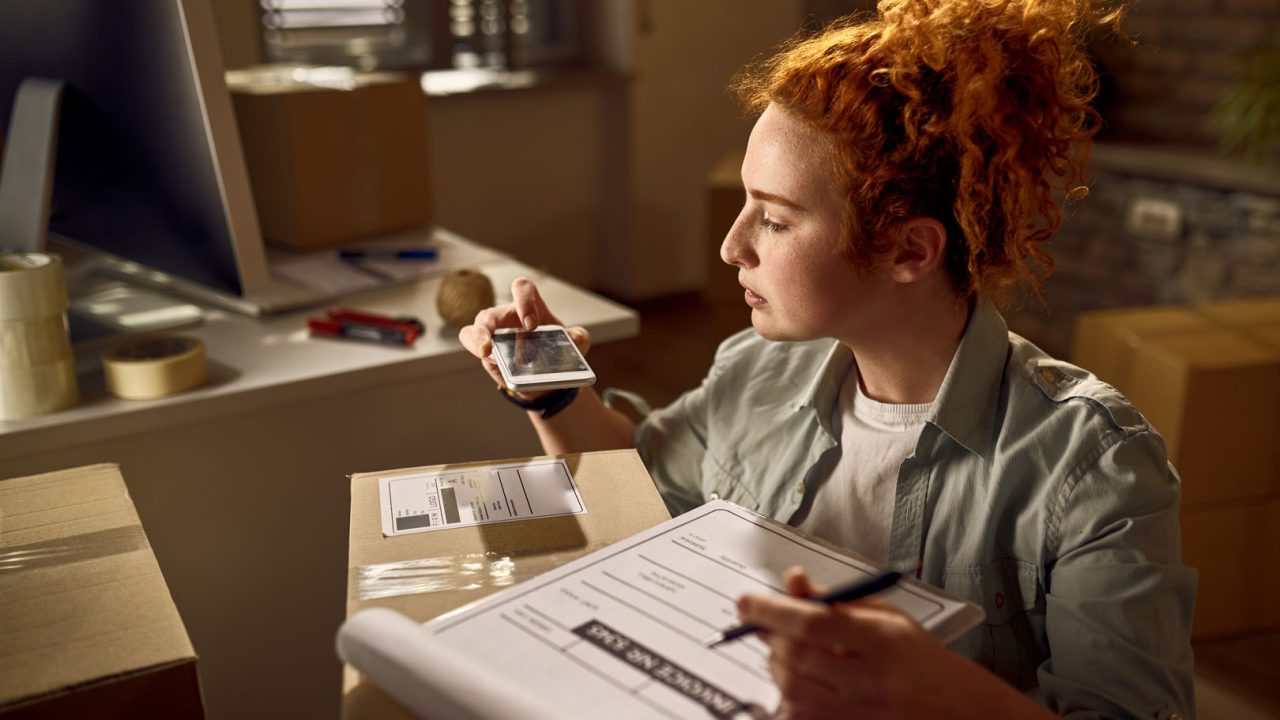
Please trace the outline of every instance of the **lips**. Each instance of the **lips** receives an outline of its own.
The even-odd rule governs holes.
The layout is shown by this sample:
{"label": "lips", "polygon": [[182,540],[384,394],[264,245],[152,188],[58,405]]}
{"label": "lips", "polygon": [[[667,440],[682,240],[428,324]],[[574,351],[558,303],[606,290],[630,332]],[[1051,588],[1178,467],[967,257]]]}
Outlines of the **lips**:
{"label": "lips", "polygon": [[744,299],[747,305],[753,308],[758,308],[767,305],[768,301],[762,296],[758,294],[745,284],[740,283],[744,289]]}

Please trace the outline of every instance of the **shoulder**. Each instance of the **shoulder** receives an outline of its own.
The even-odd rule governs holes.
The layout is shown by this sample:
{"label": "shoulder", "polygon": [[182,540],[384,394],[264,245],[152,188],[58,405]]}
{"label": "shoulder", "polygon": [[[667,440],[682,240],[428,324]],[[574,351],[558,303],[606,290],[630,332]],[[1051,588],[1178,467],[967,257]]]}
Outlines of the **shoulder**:
{"label": "shoulder", "polygon": [[1086,370],[1068,362],[1051,357],[1030,342],[1010,332],[1010,353],[1006,379],[1011,404],[1015,402],[1040,411],[1045,420],[1054,419],[1092,426],[1100,432],[1116,433],[1125,436],[1152,432],[1151,426],[1136,408],[1116,389]]}
{"label": "shoulder", "polygon": [[1165,485],[1170,479],[1165,442],[1138,410],[1118,390],[1081,367],[1051,357],[1026,340],[1010,332],[1010,352],[1005,374],[1005,405],[999,443],[1005,452],[1035,455],[1034,463],[1046,476],[1069,487],[1085,475],[1104,475],[1112,477],[1148,478]]}
{"label": "shoulder", "polygon": [[1043,478],[1049,512],[1045,524],[1047,545],[1102,535],[1108,527],[1127,518],[1176,512],[1179,490],[1178,477],[1169,465],[1164,440],[1124,395],[1083,368],[1051,357],[1026,340],[1010,332],[1010,353],[1006,376],[1008,398],[1002,443],[1005,449],[1020,448],[1024,463],[1014,463]]}

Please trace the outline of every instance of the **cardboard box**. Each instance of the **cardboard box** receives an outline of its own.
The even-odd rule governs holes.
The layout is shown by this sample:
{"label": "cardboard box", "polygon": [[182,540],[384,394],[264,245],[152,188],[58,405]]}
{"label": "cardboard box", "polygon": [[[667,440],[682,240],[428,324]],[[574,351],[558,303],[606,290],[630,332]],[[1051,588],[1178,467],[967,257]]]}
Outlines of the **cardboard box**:
{"label": "cardboard box", "polygon": [[390,73],[349,74],[343,88],[325,84],[336,69],[312,68],[276,69],[264,68],[231,72],[227,74],[263,237],[276,244],[307,247],[332,245],[431,221],[425,94],[414,76]]}
{"label": "cardboard box", "polygon": [[0,716],[7,718],[85,717],[106,718],[204,718],[204,712],[193,650],[116,465],[96,465],[76,469],[0,481],[0,641]]}
{"label": "cardboard box", "polygon": [[[579,488],[587,513],[474,526],[390,537],[382,536],[378,481],[379,477],[527,460],[496,461],[358,474],[352,477],[347,615],[373,605],[389,607],[422,622],[668,520],[670,516],[635,450],[563,455]],[[364,565],[430,559],[452,568],[454,559],[464,559],[476,573],[467,577],[446,575],[424,581],[435,588],[428,591],[375,599],[359,598],[359,575]],[[407,713],[349,667],[344,669],[344,719],[408,717]]]}
{"label": "cardboard box", "polygon": [[1145,308],[1084,313],[1077,320],[1072,360],[1123,392],[1165,439],[1171,461],[1182,476],[1183,507],[1280,494],[1280,354],[1280,312],[1271,326],[1266,302],[1236,302],[1210,306]]}
{"label": "cardboard box", "polygon": [[1231,634],[1249,630],[1280,627],[1280,551],[1280,496],[1262,502],[1252,501],[1184,509],[1181,520],[1183,544],[1183,562],[1199,570],[1199,581],[1192,632],[1197,639]]}

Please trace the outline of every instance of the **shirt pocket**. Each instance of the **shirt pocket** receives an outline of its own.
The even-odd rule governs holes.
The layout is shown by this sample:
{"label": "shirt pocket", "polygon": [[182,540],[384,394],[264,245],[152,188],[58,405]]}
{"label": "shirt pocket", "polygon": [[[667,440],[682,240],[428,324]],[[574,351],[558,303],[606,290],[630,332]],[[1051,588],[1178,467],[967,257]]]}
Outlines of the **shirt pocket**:
{"label": "shirt pocket", "polygon": [[983,565],[947,567],[944,579],[944,590],[979,605],[985,613],[984,622],[953,643],[952,649],[978,662],[1019,690],[1025,690],[1038,685],[1037,669],[1047,655],[1047,646],[1044,634],[1044,597],[1037,565],[1006,557]]}
{"label": "shirt pocket", "polygon": [[752,511],[758,510],[759,502],[756,496],[741,480],[743,474],[741,468],[737,464],[721,460],[715,452],[708,450],[704,455],[701,467],[701,482],[704,501],[724,499]]}

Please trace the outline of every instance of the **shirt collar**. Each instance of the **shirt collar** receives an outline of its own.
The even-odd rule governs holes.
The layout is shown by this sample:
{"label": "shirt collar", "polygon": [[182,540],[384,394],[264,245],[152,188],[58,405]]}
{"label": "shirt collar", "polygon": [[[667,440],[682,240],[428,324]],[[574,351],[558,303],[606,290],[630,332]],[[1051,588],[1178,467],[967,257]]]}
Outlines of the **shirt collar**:
{"label": "shirt collar", "polygon": [[930,421],[957,442],[988,461],[994,445],[996,418],[1002,382],[1009,349],[1008,327],[997,310],[980,298],[974,303],[965,332],[934,402],[934,414]]}
{"label": "shirt collar", "polygon": [[840,388],[853,364],[853,356],[851,351],[840,343],[832,340],[830,349],[811,379],[791,405],[796,412],[811,409],[816,413],[818,421],[828,433],[832,434],[831,420],[839,395]]}
{"label": "shirt collar", "polygon": [[[989,461],[994,441],[997,407],[1009,345],[1007,325],[997,310],[984,300],[978,299],[971,310],[964,334],[933,404],[933,414],[929,421],[970,451]],[[791,405],[796,412],[812,408],[823,428],[831,434],[830,420],[838,400],[840,387],[853,365],[853,356],[846,346],[833,340],[830,349],[810,381]]]}

